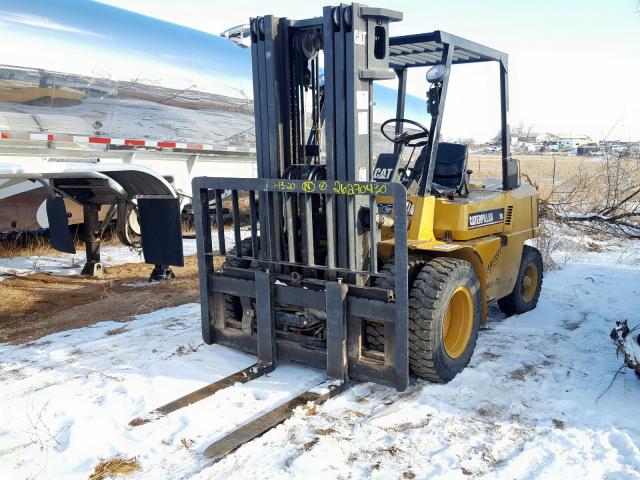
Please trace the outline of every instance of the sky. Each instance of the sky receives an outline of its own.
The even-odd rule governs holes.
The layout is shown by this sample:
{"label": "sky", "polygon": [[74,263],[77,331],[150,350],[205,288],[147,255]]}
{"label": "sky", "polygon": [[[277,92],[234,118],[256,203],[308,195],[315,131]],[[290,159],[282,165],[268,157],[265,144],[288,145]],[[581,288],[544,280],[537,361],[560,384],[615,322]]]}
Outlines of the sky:
{"label": "sky", "polygon": [[[379,0],[369,5],[396,9],[404,12],[404,20],[392,26],[391,35],[416,33],[441,29],[506,52],[510,55],[510,125],[521,124],[536,131],[589,135],[596,139],[640,139],[640,5],[634,0],[541,0],[534,2],[518,2],[511,0],[453,0],[445,2],[418,0]],[[174,0],[101,0],[111,5],[216,34],[231,26],[247,22],[247,17],[268,14],[297,18],[318,17],[325,2],[235,0],[230,2],[203,0],[182,0],[177,9]],[[446,135],[484,139],[495,135],[499,128],[497,67],[493,65],[457,66],[452,73],[443,130]],[[410,78],[408,91],[422,98],[427,90],[423,71],[416,71]]]}
{"label": "sky", "polygon": [[[451,0],[444,2],[409,0],[379,0],[374,5],[402,10],[405,20],[391,25],[391,36],[441,29],[503,51],[510,55],[510,124],[529,131],[576,135],[587,134],[596,140],[605,139],[640,140],[640,92],[637,86],[640,75],[640,0],[541,0],[527,3],[502,0]],[[165,0],[55,0],[1,0],[0,5],[0,31],[6,41],[0,42],[1,63],[100,77],[245,97],[252,97],[249,53],[217,36],[223,29],[247,22],[250,16],[271,14],[301,19],[320,15],[325,2],[235,0],[231,3],[206,0],[183,0],[179,3]],[[499,87],[497,63],[453,66],[442,132],[447,139],[470,138],[483,141],[494,137],[499,130]],[[426,89],[425,69],[411,69],[407,88],[412,95],[407,116],[422,123],[429,123],[424,101]],[[377,116],[392,116],[393,92],[376,88]]]}
{"label": "sky", "polygon": [[0,0],[0,31],[5,41],[0,43],[0,64],[43,69],[50,71],[84,75],[118,81],[129,81],[180,89],[188,88],[230,96],[243,96],[252,91],[250,55],[230,42],[216,35],[133,13],[107,5],[86,0],[56,0],[54,5],[48,0]]}

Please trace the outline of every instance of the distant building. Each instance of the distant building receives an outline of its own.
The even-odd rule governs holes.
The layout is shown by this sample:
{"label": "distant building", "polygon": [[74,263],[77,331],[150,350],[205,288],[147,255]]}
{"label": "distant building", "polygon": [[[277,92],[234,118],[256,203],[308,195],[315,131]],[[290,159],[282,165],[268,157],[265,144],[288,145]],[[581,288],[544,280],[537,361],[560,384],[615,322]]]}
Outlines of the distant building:
{"label": "distant building", "polygon": [[554,134],[550,133],[540,133],[542,134],[537,134],[535,137],[535,142],[539,143],[554,144],[558,142],[558,136]]}
{"label": "distant building", "polygon": [[576,148],[576,152],[578,156],[593,156],[600,155],[604,153],[604,147],[599,145],[595,143],[591,143],[589,144],[585,144],[581,145]]}
{"label": "distant building", "polygon": [[574,149],[582,145],[593,143],[593,140],[589,136],[585,135],[567,135],[559,134],[557,143],[563,148]]}
{"label": "distant building", "polygon": [[[532,133],[528,132],[526,135],[520,134],[512,134],[511,139],[511,146],[516,150],[529,153],[561,152],[574,151],[579,147],[582,146],[594,145],[594,141],[587,135],[579,134],[557,134],[548,132],[542,133]],[[591,154],[592,149],[584,149],[582,155]]]}

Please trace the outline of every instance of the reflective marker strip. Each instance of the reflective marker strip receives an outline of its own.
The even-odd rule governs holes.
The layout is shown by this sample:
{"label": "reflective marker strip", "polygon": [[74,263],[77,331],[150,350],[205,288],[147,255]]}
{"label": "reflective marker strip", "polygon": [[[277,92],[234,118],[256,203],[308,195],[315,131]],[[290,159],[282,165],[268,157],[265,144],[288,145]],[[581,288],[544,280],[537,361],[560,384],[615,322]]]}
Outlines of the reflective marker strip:
{"label": "reflective marker strip", "polygon": [[78,135],[16,132],[8,132],[2,131],[0,134],[0,139],[25,140],[56,142],[72,142],[86,144],[93,144],[108,145],[159,148],[203,151],[201,150],[217,150],[238,151],[237,147],[233,146],[216,146],[212,144],[189,143],[183,142],[152,140],[117,138]]}

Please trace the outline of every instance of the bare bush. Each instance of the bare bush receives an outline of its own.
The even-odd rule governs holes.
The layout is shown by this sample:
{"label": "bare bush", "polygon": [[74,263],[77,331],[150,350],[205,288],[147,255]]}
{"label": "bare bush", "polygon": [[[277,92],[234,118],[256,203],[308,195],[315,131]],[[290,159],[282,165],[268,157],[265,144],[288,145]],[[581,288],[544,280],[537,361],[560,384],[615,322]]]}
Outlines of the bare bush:
{"label": "bare bush", "polygon": [[572,177],[556,185],[555,177],[552,181],[551,191],[541,199],[542,213],[567,223],[579,223],[592,230],[617,234],[630,238],[640,238],[640,161],[608,153],[601,160],[587,160],[576,169]]}
{"label": "bare bush", "polygon": [[558,237],[554,232],[553,228],[550,228],[547,223],[542,223],[539,236],[533,239],[532,243],[539,251],[542,258],[544,268],[547,272],[558,268],[558,264],[552,259],[552,252],[557,248],[559,241]]}

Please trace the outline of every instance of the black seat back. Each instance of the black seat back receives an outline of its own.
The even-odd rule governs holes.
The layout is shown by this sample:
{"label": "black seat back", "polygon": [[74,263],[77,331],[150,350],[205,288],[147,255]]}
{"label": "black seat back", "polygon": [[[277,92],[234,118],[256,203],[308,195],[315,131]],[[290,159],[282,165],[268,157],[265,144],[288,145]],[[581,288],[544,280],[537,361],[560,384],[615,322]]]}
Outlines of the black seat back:
{"label": "black seat back", "polygon": [[433,177],[433,182],[445,187],[458,190],[462,183],[467,168],[468,154],[468,150],[467,146],[462,144],[448,143],[443,142],[438,145],[437,157]]}
{"label": "black seat back", "polygon": [[[467,168],[468,154],[468,150],[466,145],[460,144],[441,142],[438,146],[437,158],[433,175],[433,181],[435,189],[440,186],[450,190],[458,191],[464,181]],[[424,167],[425,162],[429,153],[428,146],[425,146],[416,160],[414,167],[407,179],[407,183],[418,179]]]}

